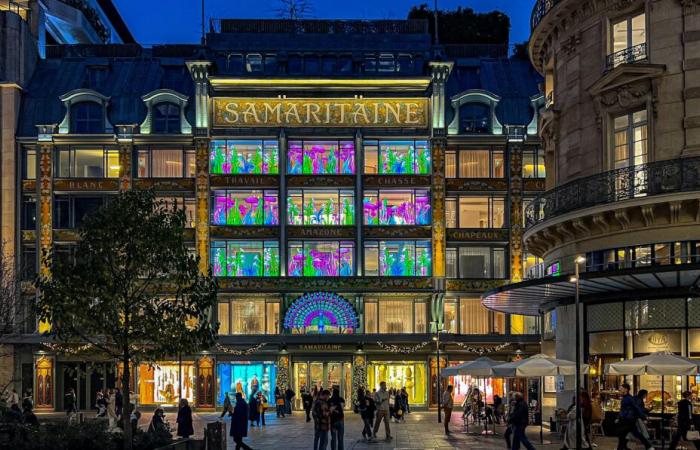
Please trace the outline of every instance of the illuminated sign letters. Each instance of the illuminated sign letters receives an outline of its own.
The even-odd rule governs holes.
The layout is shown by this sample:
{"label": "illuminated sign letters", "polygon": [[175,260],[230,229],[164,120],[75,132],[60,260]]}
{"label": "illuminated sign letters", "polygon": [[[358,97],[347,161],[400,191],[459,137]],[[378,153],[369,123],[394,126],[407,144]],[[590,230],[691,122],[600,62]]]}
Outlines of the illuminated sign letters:
{"label": "illuminated sign letters", "polygon": [[214,98],[213,103],[214,127],[386,127],[400,127],[423,128],[428,127],[428,98],[379,98],[343,99],[337,98],[305,99],[237,98]]}

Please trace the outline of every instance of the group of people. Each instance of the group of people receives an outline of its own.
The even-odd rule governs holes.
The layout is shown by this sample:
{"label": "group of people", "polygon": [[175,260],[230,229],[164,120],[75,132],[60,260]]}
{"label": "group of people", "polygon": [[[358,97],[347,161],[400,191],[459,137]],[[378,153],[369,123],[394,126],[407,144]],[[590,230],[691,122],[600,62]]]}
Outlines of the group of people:
{"label": "group of people", "polygon": [[19,395],[16,389],[12,389],[7,391],[2,399],[2,404],[0,404],[0,411],[3,411],[7,421],[13,423],[20,423],[25,425],[38,427],[39,423],[37,418],[33,411],[34,404],[32,396],[30,391],[25,392],[21,400]]}
{"label": "group of people", "polygon": [[[109,420],[109,427],[112,428],[116,427],[118,421],[122,414],[123,404],[123,395],[120,388],[98,391],[96,395],[96,402],[95,406],[98,410],[97,417],[107,417]],[[65,404],[66,412],[69,417],[77,412],[77,401],[74,389],[71,389],[66,395],[66,400]]]}

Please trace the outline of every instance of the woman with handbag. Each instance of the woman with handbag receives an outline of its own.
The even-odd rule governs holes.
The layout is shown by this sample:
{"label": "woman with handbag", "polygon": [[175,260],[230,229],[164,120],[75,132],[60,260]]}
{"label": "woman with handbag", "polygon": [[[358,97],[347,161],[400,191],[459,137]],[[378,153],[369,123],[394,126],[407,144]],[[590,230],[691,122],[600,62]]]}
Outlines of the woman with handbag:
{"label": "woman with handbag", "polygon": [[257,418],[257,425],[260,426],[260,425],[265,426],[265,413],[268,407],[268,399],[263,395],[262,391],[257,391],[257,407],[259,414]]}
{"label": "woman with handbag", "polygon": [[700,449],[700,432],[695,430],[691,430],[693,423],[693,415],[692,413],[693,407],[690,400],[691,396],[691,391],[686,391],[682,393],[682,399],[678,402],[677,407],[678,411],[677,416],[677,431],[673,435],[669,450],[676,450],[678,443],[682,437],[685,441],[692,441],[697,449]]}
{"label": "woman with handbag", "polygon": [[278,386],[277,388],[276,386],[274,395],[276,408],[276,413],[278,418],[281,417],[285,417],[285,399],[280,390]]}

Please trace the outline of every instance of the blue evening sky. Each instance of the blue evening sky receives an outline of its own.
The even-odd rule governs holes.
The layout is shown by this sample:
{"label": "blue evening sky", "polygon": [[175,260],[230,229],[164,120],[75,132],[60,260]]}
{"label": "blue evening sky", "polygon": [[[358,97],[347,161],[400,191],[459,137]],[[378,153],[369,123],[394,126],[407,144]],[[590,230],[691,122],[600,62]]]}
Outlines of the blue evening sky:
{"label": "blue evening sky", "polygon": [[[123,17],[127,25],[138,42],[146,45],[162,43],[192,43],[199,42],[201,26],[201,0],[113,0]],[[404,19],[412,6],[423,3],[433,4],[433,0],[308,0],[314,9],[308,18],[325,19],[330,18],[353,19]],[[481,13],[497,9],[509,15],[511,19],[511,45],[526,40],[529,34],[529,19],[535,0],[438,0],[439,9],[453,9],[459,5],[469,7]],[[206,18],[275,18],[280,3],[276,0],[206,0]]]}

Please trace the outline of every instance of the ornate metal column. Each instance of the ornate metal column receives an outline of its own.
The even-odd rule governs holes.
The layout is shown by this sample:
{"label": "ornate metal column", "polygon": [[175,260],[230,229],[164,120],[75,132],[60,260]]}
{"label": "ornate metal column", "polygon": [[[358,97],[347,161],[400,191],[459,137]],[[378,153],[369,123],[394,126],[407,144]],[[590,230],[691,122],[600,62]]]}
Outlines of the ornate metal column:
{"label": "ornate metal column", "polygon": [[279,185],[280,187],[278,196],[279,208],[280,239],[279,244],[279,259],[280,277],[287,277],[287,238],[286,234],[287,222],[287,189],[286,182],[287,160],[287,138],[284,129],[279,132],[278,148],[279,156],[278,154]]}
{"label": "ornate metal column", "polygon": [[119,144],[119,191],[122,192],[132,189],[132,169],[133,147],[133,136],[135,125],[117,125],[117,141]]}
{"label": "ornate metal column", "polygon": [[197,138],[195,141],[196,163],[196,184],[195,188],[196,204],[196,222],[195,226],[196,238],[196,248],[197,254],[200,258],[199,267],[203,273],[207,273],[209,269],[209,166],[209,139],[205,138]]}
{"label": "ornate metal column", "polygon": [[445,221],[445,162],[444,157],[446,144],[446,140],[443,136],[442,138],[433,138],[431,146],[432,160],[432,267],[433,277],[445,277],[445,271],[446,226]]}
{"label": "ornate metal column", "polygon": [[523,248],[522,185],[522,144],[517,143],[508,143],[508,151],[510,162],[509,168],[510,172],[510,214],[509,218],[510,222],[510,278],[512,282],[520,282],[523,278]]}
{"label": "ornate metal column", "polygon": [[52,197],[53,193],[52,174],[53,142],[43,142],[39,144],[39,175],[37,184],[39,209],[38,216],[38,245],[39,273],[43,276],[48,276],[50,271],[48,262],[44,257],[51,248],[53,239],[52,228],[53,224],[52,215]]}

